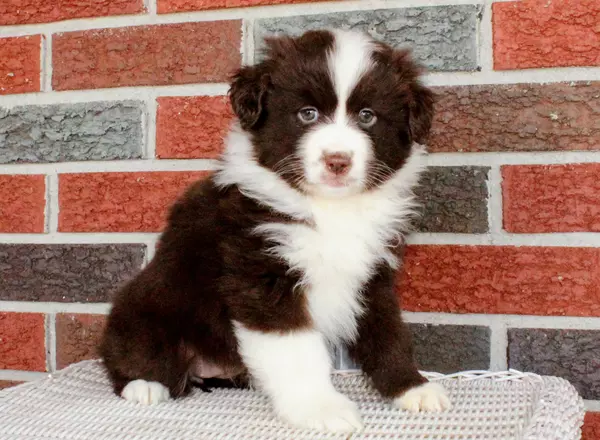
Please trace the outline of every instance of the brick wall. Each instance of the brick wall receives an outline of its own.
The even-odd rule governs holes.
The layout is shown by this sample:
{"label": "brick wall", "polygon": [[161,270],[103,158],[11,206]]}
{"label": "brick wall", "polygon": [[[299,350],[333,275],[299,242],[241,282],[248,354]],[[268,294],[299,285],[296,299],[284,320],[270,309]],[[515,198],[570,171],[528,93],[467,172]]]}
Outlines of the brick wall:
{"label": "brick wall", "polygon": [[[100,335],[111,292],[151,259],[167,206],[186,185],[211,170],[231,114],[226,98],[228,74],[242,62],[252,62],[264,35],[327,26],[362,29],[394,45],[410,44],[417,58],[430,69],[426,79],[438,95],[438,109],[430,145],[429,169],[418,192],[424,203],[424,215],[409,243],[405,265],[398,277],[398,289],[417,341],[417,355],[423,369],[443,371],[515,368],[565,376],[578,387],[591,411],[600,411],[600,86],[600,1],[556,2],[541,1],[433,0],[426,3],[409,0],[95,0],[87,2],[14,0],[0,4],[0,360],[0,387],[31,379],[95,355],[95,342]],[[588,413],[586,438],[597,438],[600,416]],[[339,353],[338,367],[350,367],[345,353]]]}

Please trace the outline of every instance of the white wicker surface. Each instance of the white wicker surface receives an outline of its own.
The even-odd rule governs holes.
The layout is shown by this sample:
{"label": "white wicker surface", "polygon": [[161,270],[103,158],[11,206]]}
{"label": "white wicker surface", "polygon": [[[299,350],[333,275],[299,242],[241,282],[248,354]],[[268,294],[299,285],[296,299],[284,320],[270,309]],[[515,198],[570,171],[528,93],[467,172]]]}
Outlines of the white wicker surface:
{"label": "white wicker surface", "polygon": [[266,396],[254,391],[220,389],[207,394],[196,389],[190,397],[149,407],[125,401],[114,395],[100,363],[96,361],[87,361],[72,366],[43,380],[22,385],[0,392],[0,439],[12,440],[33,439],[126,440],[247,439],[327,439],[482,440],[579,440],[584,413],[583,403],[574,388],[565,380],[510,371],[502,373],[469,372],[448,376],[425,373],[430,379],[440,381],[449,391],[454,406],[451,411],[440,414],[412,414],[394,409],[372,390],[363,376],[353,373],[335,374],[334,379],[336,387],[359,404],[366,426],[363,432],[350,435],[339,435],[292,429],[275,419]]}

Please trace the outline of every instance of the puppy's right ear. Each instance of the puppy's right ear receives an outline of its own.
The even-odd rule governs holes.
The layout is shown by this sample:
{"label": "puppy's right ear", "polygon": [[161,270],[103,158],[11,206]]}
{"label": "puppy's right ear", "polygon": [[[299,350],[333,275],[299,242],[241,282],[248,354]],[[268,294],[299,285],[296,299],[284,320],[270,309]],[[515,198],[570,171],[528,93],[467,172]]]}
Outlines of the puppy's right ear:
{"label": "puppy's right ear", "polygon": [[238,118],[243,129],[248,130],[255,127],[264,111],[264,106],[265,96],[270,84],[270,78],[261,64],[254,66],[247,66],[240,68],[233,77],[229,91],[229,97],[234,112]]}

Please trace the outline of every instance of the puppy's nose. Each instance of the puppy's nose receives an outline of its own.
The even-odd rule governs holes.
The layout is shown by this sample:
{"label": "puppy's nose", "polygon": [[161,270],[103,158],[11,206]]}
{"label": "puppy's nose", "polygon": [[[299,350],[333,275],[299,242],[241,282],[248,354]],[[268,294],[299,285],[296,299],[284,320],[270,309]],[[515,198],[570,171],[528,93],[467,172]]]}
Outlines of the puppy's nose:
{"label": "puppy's nose", "polygon": [[325,154],[322,159],[328,171],[338,176],[343,176],[349,172],[352,162],[350,155],[343,153],[332,153],[328,154]]}

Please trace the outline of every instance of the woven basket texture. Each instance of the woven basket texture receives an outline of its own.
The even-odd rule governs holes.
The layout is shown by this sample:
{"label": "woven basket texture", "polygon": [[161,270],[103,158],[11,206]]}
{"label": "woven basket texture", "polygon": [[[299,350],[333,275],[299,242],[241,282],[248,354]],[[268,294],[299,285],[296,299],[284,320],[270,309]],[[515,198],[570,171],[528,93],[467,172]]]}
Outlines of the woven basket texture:
{"label": "woven basket texture", "polygon": [[365,430],[352,434],[334,434],[290,428],[275,417],[267,398],[259,392],[247,390],[218,389],[209,394],[196,389],[190,397],[153,406],[145,406],[123,400],[114,395],[100,361],[85,361],[67,368],[44,379],[0,391],[0,440],[40,440],[44,439],[95,440],[290,439],[296,440],[313,439],[492,440],[580,440],[584,414],[583,401],[573,387],[563,379],[516,372],[466,372],[449,375],[423,373],[432,380],[441,382],[448,390],[454,407],[448,412],[413,414],[395,409],[378,395],[361,374],[349,372],[333,374],[335,387],[357,402],[364,418]]}

